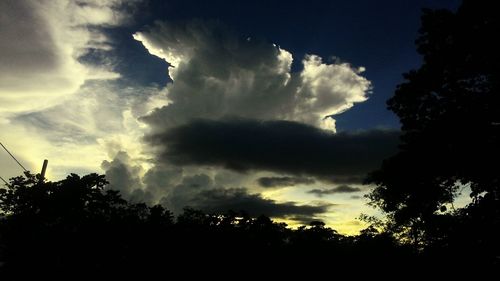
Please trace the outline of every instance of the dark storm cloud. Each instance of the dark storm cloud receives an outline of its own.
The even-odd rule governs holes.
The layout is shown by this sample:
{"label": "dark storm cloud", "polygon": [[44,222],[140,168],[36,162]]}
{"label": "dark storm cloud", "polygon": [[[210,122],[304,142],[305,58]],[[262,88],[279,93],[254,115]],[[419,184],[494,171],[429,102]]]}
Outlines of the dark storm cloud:
{"label": "dark storm cloud", "polygon": [[288,121],[259,121],[247,119],[225,119],[221,121],[206,120],[198,119],[186,125],[175,128],[164,133],[151,136],[146,139],[151,143],[165,147],[158,157],[159,162],[169,162],[181,165],[192,164],[196,165],[217,166],[244,172],[251,170],[265,170],[298,175],[308,175],[335,181],[336,177],[345,183],[347,179],[360,179],[365,175],[379,166],[382,160],[395,152],[399,141],[399,133],[395,131],[374,130],[355,133],[341,133],[335,134],[304,124]]}
{"label": "dark storm cloud", "polygon": [[289,202],[279,203],[273,200],[263,198],[257,194],[249,194],[245,188],[231,188],[227,189],[218,188],[214,189],[204,190],[191,199],[191,206],[209,212],[224,212],[230,210],[238,211],[243,210],[253,216],[263,215],[280,218],[286,218],[291,216],[305,218],[302,220],[312,219],[319,214],[325,213],[332,204],[308,205],[298,205],[293,202]]}
{"label": "dark storm cloud", "polygon": [[313,221],[323,221],[320,219],[316,219],[306,216],[301,216],[300,215],[296,216],[290,217],[287,219],[292,220],[304,225],[311,225],[309,224]]}
{"label": "dark storm cloud", "polygon": [[328,189],[312,189],[307,192],[315,195],[319,197],[321,197],[325,195],[329,195],[339,193],[350,193],[357,192],[361,191],[361,189],[356,187],[352,187],[347,185],[341,185],[339,186],[334,188]]}
{"label": "dark storm cloud", "polygon": [[294,202],[276,202],[275,200],[263,198],[260,194],[252,194],[245,188],[234,188],[221,186],[216,184],[211,177],[205,174],[197,174],[183,177],[182,182],[172,188],[160,203],[176,214],[180,214],[185,207],[190,207],[208,212],[218,213],[225,212],[229,210],[238,211],[244,211],[253,216],[264,215],[272,217],[280,218],[301,217],[305,220],[313,220],[317,214],[325,213],[332,204],[320,202],[313,205],[299,205]]}
{"label": "dark storm cloud", "polygon": [[291,177],[285,176],[287,177],[262,177],[257,180],[260,186],[268,188],[276,187],[280,187],[293,186],[300,184],[311,184],[315,183],[315,180],[310,178],[296,177]]}

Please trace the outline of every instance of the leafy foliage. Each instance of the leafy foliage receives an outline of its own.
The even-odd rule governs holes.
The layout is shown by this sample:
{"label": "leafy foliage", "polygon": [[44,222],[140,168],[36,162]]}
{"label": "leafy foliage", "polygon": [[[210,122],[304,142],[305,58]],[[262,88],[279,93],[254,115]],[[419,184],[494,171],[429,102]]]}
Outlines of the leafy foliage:
{"label": "leafy foliage", "polygon": [[[21,279],[35,273],[50,279],[64,279],[76,272],[85,272],[90,278],[112,273],[114,277],[126,275],[128,268],[143,271],[153,268],[158,269],[168,265],[172,272],[178,272],[189,260],[189,266],[199,268],[216,268],[223,265],[230,268],[252,263],[281,264],[304,266],[311,264],[317,266],[327,263],[350,265],[361,259],[379,259],[388,252],[395,252],[394,257],[405,256],[412,257],[412,251],[400,247],[389,235],[380,240],[375,232],[365,233],[358,237],[350,237],[341,235],[321,222],[315,221],[296,230],[288,228],[286,224],[274,222],[266,216],[251,217],[244,213],[228,212],[221,214],[210,214],[188,208],[175,220],[170,212],[159,205],[150,207],[143,204],[132,204],[121,198],[118,192],[105,189],[106,181],[103,176],[92,174],[81,177],[74,174],[59,182],[41,182],[39,178],[28,173],[25,177],[14,177],[6,188],[0,188],[0,208],[4,214],[0,221],[0,259],[4,273]],[[376,249],[384,249],[384,252],[372,252]]]}
{"label": "leafy foliage", "polygon": [[[417,43],[417,50],[423,57],[423,63],[420,68],[404,74],[405,82],[399,85],[393,98],[388,101],[388,107],[399,116],[402,126],[402,143],[399,154],[385,160],[381,168],[370,175],[368,182],[377,186],[369,196],[371,203],[385,212],[388,218],[387,230],[420,248],[439,249],[444,253],[462,252],[461,258],[469,254],[478,255],[480,260],[492,262],[500,252],[499,242],[491,239],[491,235],[499,237],[500,181],[500,112],[499,72],[500,60],[499,54],[500,44],[494,35],[500,32],[499,17],[491,1],[465,1],[456,12],[444,10],[425,10],[422,19],[422,25]],[[447,206],[454,201],[460,186],[469,185],[471,189],[472,204],[461,210],[447,210]]]}

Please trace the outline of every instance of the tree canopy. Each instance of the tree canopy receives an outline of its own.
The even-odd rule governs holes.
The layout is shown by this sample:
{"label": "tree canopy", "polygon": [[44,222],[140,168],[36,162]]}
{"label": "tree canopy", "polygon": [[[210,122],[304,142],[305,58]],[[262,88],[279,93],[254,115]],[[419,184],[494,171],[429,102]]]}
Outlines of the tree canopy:
{"label": "tree canopy", "polygon": [[[401,248],[395,239],[388,237],[380,238],[376,230],[352,237],[341,235],[321,222],[314,221],[295,230],[288,228],[286,224],[275,222],[265,216],[251,217],[242,211],[210,214],[187,207],[175,220],[172,213],[162,207],[128,203],[117,191],[105,190],[106,181],[102,175],[92,174],[81,177],[73,173],[63,180],[55,182],[42,182],[38,176],[27,173],[23,176],[12,178],[6,188],[0,188],[0,273],[21,279],[34,275],[45,278],[66,280],[77,272],[94,279],[109,274],[113,276],[126,276],[131,269],[142,274],[151,275],[160,269],[168,267],[170,274],[190,274],[181,270],[186,267],[207,270],[207,274],[215,276],[228,276],[220,267],[234,269],[254,263],[266,265],[317,266],[333,263],[340,265],[350,265],[359,260],[386,260],[402,256],[413,257],[411,249]],[[254,273],[279,269],[253,268]],[[381,259],[388,252],[394,252],[393,256]]]}
{"label": "tree canopy", "polygon": [[[388,108],[397,114],[402,124],[402,142],[399,153],[385,160],[381,168],[370,175],[368,182],[377,186],[369,196],[373,205],[381,208],[388,216],[395,230],[414,242],[429,243],[441,236],[453,233],[446,221],[459,220],[463,226],[465,221],[484,226],[477,229],[461,228],[461,232],[476,233],[472,236],[498,249],[498,242],[478,237],[478,233],[484,235],[499,225],[500,188],[500,112],[499,71],[500,67],[499,52],[500,46],[494,35],[500,32],[499,17],[492,1],[466,1],[454,12],[447,10],[424,10],[422,18],[422,24],[416,44],[417,50],[424,58],[421,67],[404,74],[405,81],[397,87],[395,94],[388,102]],[[454,212],[449,208],[463,186],[470,186],[472,202],[467,208]],[[455,221],[454,226],[460,225]]]}

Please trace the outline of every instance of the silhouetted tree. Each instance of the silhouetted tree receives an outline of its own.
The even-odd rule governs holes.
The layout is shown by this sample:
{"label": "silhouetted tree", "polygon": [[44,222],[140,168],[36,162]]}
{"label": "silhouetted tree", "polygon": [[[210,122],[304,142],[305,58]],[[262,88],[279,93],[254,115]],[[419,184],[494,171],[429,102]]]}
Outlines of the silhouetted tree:
{"label": "silhouetted tree", "polygon": [[[0,188],[0,277],[7,276],[14,280],[23,280],[33,275],[42,279],[73,279],[77,273],[78,278],[129,277],[130,271],[140,272],[141,276],[158,273],[167,268],[169,274],[182,274],[185,278],[202,271],[204,275],[227,276],[234,270],[254,274],[280,270],[279,264],[294,268],[334,264],[338,266],[348,266],[362,259],[373,266],[385,261],[413,260],[416,256],[402,248],[389,237],[369,229],[358,237],[345,237],[318,220],[296,230],[288,228],[286,224],[274,222],[264,215],[253,217],[244,212],[207,213],[187,207],[175,220],[171,212],[158,205],[150,207],[143,203],[132,204],[123,199],[117,191],[108,190],[104,188],[107,183],[103,176],[92,174],[83,177],[73,174],[59,182],[42,182],[40,177],[27,173],[24,177],[13,178],[5,188]],[[256,262],[262,266],[248,267]]]}
{"label": "silhouetted tree", "polygon": [[[0,208],[2,215],[0,222],[0,240],[4,262],[0,269],[21,279],[24,274],[37,274],[54,278],[61,277],[74,271],[99,272],[107,271],[117,265],[124,266],[124,261],[137,263],[142,259],[150,239],[149,235],[169,227],[173,224],[172,214],[159,206],[149,207],[144,204],[130,204],[122,198],[117,191],[110,190],[104,191],[104,187],[107,183],[103,176],[95,174],[80,177],[74,174],[59,182],[42,182],[39,177],[26,173],[24,177],[14,177],[6,188],[0,188]],[[140,246],[136,241],[142,241]],[[31,271],[23,270],[28,267]]]}
{"label": "silhouetted tree", "polygon": [[[310,225],[294,230],[288,228],[286,224],[274,222],[266,216],[251,217],[247,213],[230,211],[219,214],[209,214],[187,207],[175,222],[171,212],[158,205],[150,207],[142,203],[132,204],[123,199],[117,191],[105,190],[106,181],[103,176],[92,174],[82,177],[72,174],[62,181],[54,182],[42,182],[40,177],[27,173],[24,177],[13,178],[5,188],[0,188],[0,272],[14,279],[23,279],[33,275],[50,279],[66,279],[77,271],[94,279],[110,273],[114,276],[126,276],[129,268],[142,271],[152,268],[163,268],[167,264],[172,272],[177,271],[188,263],[191,267],[210,272],[222,265],[226,268],[237,268],[258,261],[263,264],[286,264],[291,267],[332,263],[339,264],[353,264],[358,255],[368,256],[364,249],[358,247],[358,239],[343,236],[319,221],[312,221]],[[379,245],[377,233],[363,238],[364,244]],[[262,271],[270,271],[268,267],[261,267]],[[378,248],[370,245],[367,249]]]}
{"label": "silhouetted tree", "polygon": [[[368,182],[376,184],[376,188],[369,196],[372,203],[388,214],[390,230],[413,243],[422,247],[434,243],[442,245],[448,243],[451,236],[456,235],[459,225],[470,227],[480,221],[488,229],[475,229],[476,234],[467,241],[488,241],[490,247],[498,253],[498,243],[484,238],[490,235],[487,231],[493,231],[498,236],[500,197],[500,109],[499,74],[500,64],[499,55],[500,45],[495,35],[500,33],[499,17],[493,1],[466,1],[455,12],[444,10],[425,10],[422,17],[422,25],[416,42],[418,51],[423,57],[423,65],[419,68],[403,75],[406,81],[398,86],[394,96],[388,102],[388,107],[399,116],[402,126],[402,145],[398,154],[384,161],[383,166],[369,177]],[[473,202],[467,209],[451,214],[448,204],[453,202],[461,185],[470,185]],[[472,230],[460,227],[462,234],[470,234]]]}

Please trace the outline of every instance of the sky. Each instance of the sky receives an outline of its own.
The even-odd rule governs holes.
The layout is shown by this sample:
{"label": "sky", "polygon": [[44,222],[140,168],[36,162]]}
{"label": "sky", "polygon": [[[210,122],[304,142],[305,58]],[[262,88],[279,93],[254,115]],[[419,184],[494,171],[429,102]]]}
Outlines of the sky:
{"label": "sky", "polygon": [[[321,220],[341,233],[354,234],[365,226],[358,218],[361,213],[376,214],[363,197],[371,188],[362,184],[364,177],[398,149],[399,123],[397,117],[386,109],[385,103],[402,79],[401,74],[419,66],[421,60],[414,45],[420,22],[421,8],[456,8],[459,2],[450,0],[416,1],[245,1],[37,0],[5,0],[0,2],[0,140],[27,169],[38,173],[44,159],[49,159],[48,180],[60,180],[70,173],[84,174],[95,172],[105,175],[110,183],[107,188],[119,190],[130,201],[164,205],[178,215],[186,205],[210,212],[244,210],[254,215],[265,214],[294,226],[314,220]],[[0,176],[6,179],[20,174],[23,170],[5,153],[0,150]]]}

